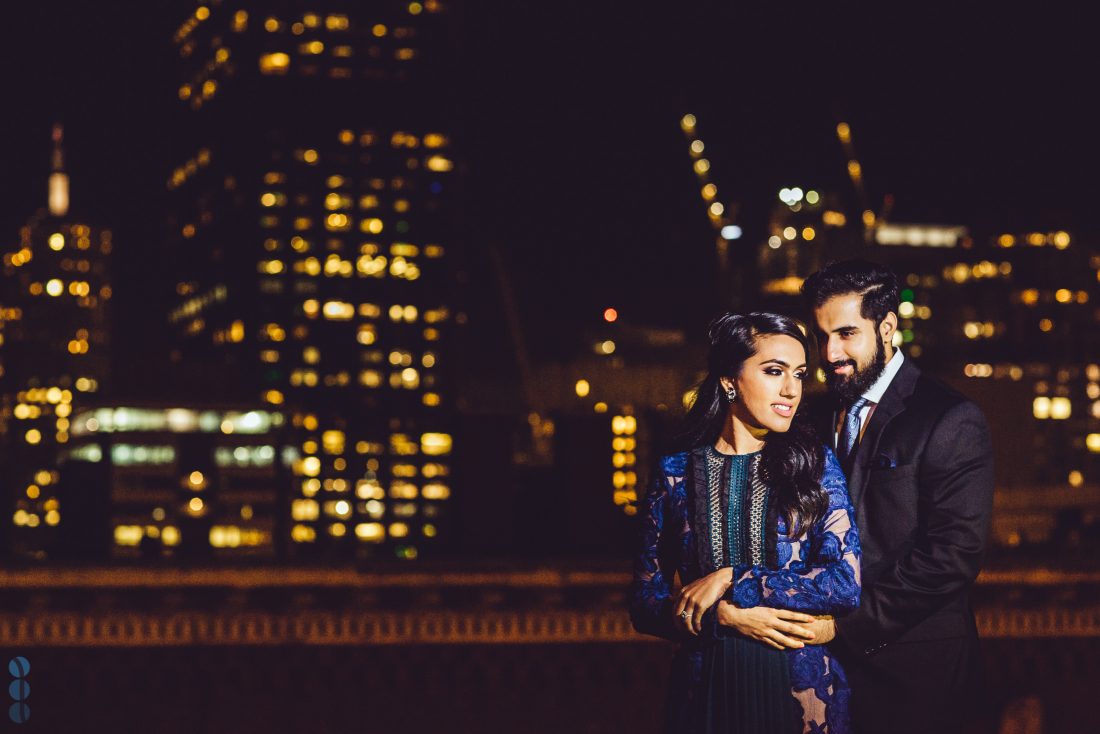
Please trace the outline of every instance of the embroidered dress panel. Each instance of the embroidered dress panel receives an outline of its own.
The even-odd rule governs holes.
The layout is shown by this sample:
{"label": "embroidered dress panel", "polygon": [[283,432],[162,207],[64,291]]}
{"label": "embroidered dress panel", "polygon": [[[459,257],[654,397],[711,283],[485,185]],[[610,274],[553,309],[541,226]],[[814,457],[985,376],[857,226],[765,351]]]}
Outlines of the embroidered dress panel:
{"label": "embroidered dress panel", "polygon": [[751,557],[748,561],[754,565],[764,564],[765,516],[768,500],[768,488],[760,475],[761,471],[760,454],[758,453],[753,456],[749,473],[751,477],[749,507],[749,548]]}
{"label": "embroidered dress panel", "polygon": [[[706,456],[706,467],[707,475],[709,535],[711,542],[711,562],[713,570],[726,566],[726,531],[722,508],[722,494],[721,489],[725,465],[725,457],[711,447]],[[728,506],[733,507],[733,502],[729,502]]]}
{"label": "embroidered dress panel", "polygon": [[707,499],[711,562],[714,569],[746,563],[763,563],[763,557],[767,487],[756,478],[760,454],[725,455],[709,446],[706,452]]}

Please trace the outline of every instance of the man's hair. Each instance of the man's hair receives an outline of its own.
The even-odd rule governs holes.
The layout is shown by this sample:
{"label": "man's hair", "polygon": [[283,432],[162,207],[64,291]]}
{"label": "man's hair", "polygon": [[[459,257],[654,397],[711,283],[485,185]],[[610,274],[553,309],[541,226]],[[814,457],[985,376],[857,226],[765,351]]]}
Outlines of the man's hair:
{"label": "man's hair", "polygon": [[896,276],[891,270],[880,264],[862,260],[849,260],[829,263],[826,267],[807,278],[800,289],[810,309],[816,309],[834,297],[852,294],[861,296],[860,316],[874,322],[876,326],[891,312],[897,313],[899,308],[899,284]]}

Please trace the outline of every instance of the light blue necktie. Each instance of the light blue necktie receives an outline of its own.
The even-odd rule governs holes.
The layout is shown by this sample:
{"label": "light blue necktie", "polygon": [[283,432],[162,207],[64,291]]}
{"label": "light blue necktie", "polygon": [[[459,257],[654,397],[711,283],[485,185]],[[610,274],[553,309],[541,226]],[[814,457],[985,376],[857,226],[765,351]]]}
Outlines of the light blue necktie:
{"label": "light blue necktie", "polygon": [[851,404],[845,413],[844,422],[838,442],[838,452],[841,465],[847,465],[859,437],[860,421],[859,414],[862,408],[869,403],[868,399],[861,397]]}

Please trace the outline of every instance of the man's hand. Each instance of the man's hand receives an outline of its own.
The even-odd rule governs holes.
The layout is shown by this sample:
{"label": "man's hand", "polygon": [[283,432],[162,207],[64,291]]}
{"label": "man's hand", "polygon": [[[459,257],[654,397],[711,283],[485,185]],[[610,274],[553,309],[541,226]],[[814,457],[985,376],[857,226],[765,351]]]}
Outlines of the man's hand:
{"label": "man's hand", "polygon": [[731,586],[733,581],[733,568],[726,567],[693,581],[682,588],[673,606],[677,626],[696,636],[701,630],[703,614],[715,604]]}
{"label": "man's hand", "polygon": [[813,644],[826,644],[832,641],[836,636],[836,627],[834,619],[830,618],[820,619],[815,618],[813,622],[807,626],[814,633]]}
{"label": "man's hand", "polygon": [[743,609],[723,600],[718,605],[718,622],[723,625],[732,627],[743,635],[764,643],[776,649],[801,648],[808,642],[819,643],[810,625],[816,621],[813,616],[794,611],[764,607],[755,607]]}

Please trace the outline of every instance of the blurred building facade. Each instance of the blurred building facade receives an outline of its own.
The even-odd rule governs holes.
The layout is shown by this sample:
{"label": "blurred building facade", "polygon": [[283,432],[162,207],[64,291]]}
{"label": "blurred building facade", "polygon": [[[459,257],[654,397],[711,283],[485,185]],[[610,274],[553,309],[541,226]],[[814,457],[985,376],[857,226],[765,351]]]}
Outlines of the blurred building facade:
{"label": "blurred building facade", "polygon": [[58,453],[70,442],[73,411],[99,391],[109,386],[111,333],[109,307],[112,294],[111,266],[112,231],[90,224],[70,213],[69,181],[64,164],[62,127],[53,129],[53,152],[47,206],[32,216],[19,233],[18,243],[3,248],[3,279],[0,285],[0,444],[3,448],[1,484],[4,533],[9,535],[7,547],[24,558],[43,558],[57,544],[66,510],[58,494]]}
{"label": "blurred building facade", "polygon": [[[1100,349],[1095,298],[1100,269],[1100,248],[1065,231],[977,234],[960,224],[894,222],[874,213],[852,214],[850,201],[838,193],[793,187],[781,190],[763,233],[727,242],[725,256],[738,263],[750,291],[739,295],[745,308],[773,310],[809,318],[799,292],[805,277],[832,261],[859,256],[893,267],[901,282],[899,325],[894,344],[930,374],[973,398],[987,414],[994,440],[998,493],[992,540],[998,552],[1009,554],[1037,549],[1066,559],[1100,545]],[[517,420],[515,462],[529,491],[545,497],[548,485],[560,488],[599,528],[606,552],[613,552],[623,535],[621,516],[633,516],[638,497],[703,372],[703,323],[691,335],[631,324],[611,307],[578,336],[574,353],[560,363],[539,365],[534,370],[538,409],[551,420]],[[547,430],[542,460],[535,435],[537,425]],[[713,202],[716,193],[706,181],[701,192],[704,203]],[[823,372],[808,389],[823,391]],[[609,495],[620,517],[605,512]],[[746,249],[755,253],[751,259],[735,252]],[[588,449],[599,445],[602,459]]]}
{"label": "blurred building facade", "polygon": [[288,557],[416,557],[425,546],[440,542],[451,488],[451,396],[446,377],[448,336],[454,314],[447,265],[454,252],[446,213],[455,167],[446,106],[447,12],[440,1],[370,4],[289,2],[274,8],[262,3],[200,5],[176,33],[180,72],[178,95],[190,132],[167,182],[173,201],[170,241],[178,301],[168,317],[175,331],[173,358],[192,394],[206,392],[237,402],[257,401],[288,416],[283,436],[299,457],[292,466]]}
{"label": "blurred building facade", "polygon": [[798,189],[782,189],[763,241],[758,243],[759,305],[809,318],[798,294],[803,279],[830,261],[856,256],[890,265],[902,283],[899,325],[894,344],[929,373],[972,397],[986,412],[993,434],[997,474],[998,508],[993,539],[1003,549],[1074,542],[1100,547],[1100,506],[1094,501],[1100,478],[1100,316],[1095,296],[1100,275],[1100,248],[1063,230],[972,234],[965,225],[891,222],[869,212],[860,224],[844,214],[843,197]]}
{"label": "blurred building facade", "polygon": [[281,412],[237,407],[158,405],[109,405],[102,402],[73,411],[71,440],[59,457],[61,501],[77,510],[66,519],[56,556],[71,561],[174,560],[207,562],[275,559],[286,553],[290,468],[301,457],[282,439],[285,417]]}
{"label": "blurred building facade", "polygon": [[1006,548],[1044,547],[1068,559],[1086,547],[1100,548],[1100,506],[1095,499],[1100,486],[1100,319],[1096,301],[1100,276],[1100,247],[1064,231],[1032,232],[987,235],[918,271],[916,265],[898,266],[908,286],[902,308],[907,336],[920,353],[922,363],[980,403],[990,421],[996,455],[1000,508],[994,523],[994,540]]}

